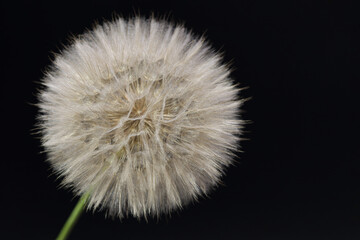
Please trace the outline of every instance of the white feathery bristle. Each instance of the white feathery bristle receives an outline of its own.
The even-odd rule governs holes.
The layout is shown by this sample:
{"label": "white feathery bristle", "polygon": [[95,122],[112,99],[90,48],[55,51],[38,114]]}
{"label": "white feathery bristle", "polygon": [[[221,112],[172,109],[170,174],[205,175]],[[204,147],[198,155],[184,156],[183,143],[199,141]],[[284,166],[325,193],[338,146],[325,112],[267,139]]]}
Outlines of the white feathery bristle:
{"label": "white feathery bristle", "polygon": [[222,58],[212,51],[203,38],[196,38],[181,26],[171,24],[165,21],[137,17],[128,20],[120,19],[100,26],[76,39],[69,47],[56,57],[52,66],[43,80],[44,88],[40,93],[40,123],[44,148],[48,154],[48,160],[55,171],[62,177],[64,186],[72,188],[77,195],[90,192],[88,207],[105,209],[109,215],[121,217],[130,213],[136,217],[158,216],[180,207],[199,196],[207,194],[210,189],[218,184],[224,168],[232,162],[232,154],[237,148],[240,130],[244,122],[239,117],[239,108],[243,101],[238,98],[239,89],[234,86],[229,76],[229,68],[221,64]]}

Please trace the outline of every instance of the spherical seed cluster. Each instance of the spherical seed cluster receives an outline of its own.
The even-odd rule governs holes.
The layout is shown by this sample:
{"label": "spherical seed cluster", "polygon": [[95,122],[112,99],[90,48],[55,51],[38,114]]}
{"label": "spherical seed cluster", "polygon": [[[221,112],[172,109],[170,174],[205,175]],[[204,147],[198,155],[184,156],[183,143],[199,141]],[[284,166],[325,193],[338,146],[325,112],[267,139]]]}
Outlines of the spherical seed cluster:
{"label": "spherical seed cluster", "polygon": [[242,101],[238,99],[238,90],[232,85],[227,67],[221,65],[221,57],[211,51],[202,38],[197,39],[182,27],[153,19],[136,18],[125,20],[120,18],[117,21],[100,26],[75,40],[63,53],[57,56],[51,69],[43,80],[44,88],[40,94],[40,125],[42,129],[44,146],[53,169],[62,176],[64,186],[71,187],[79,195],[90,191],[89,207],[106,209],[109,214],[121,217],[129,213],[137,217],[160,214],[179,207],[207,192],[218,183],[224,167],[231,163],[231,152],[236,148],[238,137],[243,122],[237,116]]}

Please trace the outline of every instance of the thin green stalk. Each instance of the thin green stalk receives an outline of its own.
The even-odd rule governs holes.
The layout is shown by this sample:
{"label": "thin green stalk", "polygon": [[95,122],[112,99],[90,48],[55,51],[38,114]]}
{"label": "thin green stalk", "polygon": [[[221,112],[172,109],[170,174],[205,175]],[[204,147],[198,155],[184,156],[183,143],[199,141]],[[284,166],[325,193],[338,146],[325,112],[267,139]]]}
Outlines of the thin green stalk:
{"label": "thin green stalk", "polygon": [[71,214],[68,218],[60,232],[56,239],[57,240],[66,240],[71,232],[71,231],[77,222],[82,213],[85,208],[85,206],[90,195],[90,192],[88,192],[81,197],[73,210]]}

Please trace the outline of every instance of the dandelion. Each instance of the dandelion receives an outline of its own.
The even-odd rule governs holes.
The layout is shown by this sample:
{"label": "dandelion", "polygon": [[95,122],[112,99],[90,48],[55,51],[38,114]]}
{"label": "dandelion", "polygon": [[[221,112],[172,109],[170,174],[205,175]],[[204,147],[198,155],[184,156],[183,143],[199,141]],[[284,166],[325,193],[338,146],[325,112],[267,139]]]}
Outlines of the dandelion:
{"label": "dandelion", "polygon": [[230,78],[228,67],[222,64],[222,57],[213,51],[203,38],[197,38],[183,27],[160,20],[136,17],[128,20],[120,19],[97,27],[93,30],[75,39],[69,47],[56,57],[51,68],[43,80],[44,87],[39,96],[40,118],[43,145],[48,155],[48,160],[56,173],[63,178],[62,185],[72,189],[78,196],[88,194],[87,207],[94,209],[104,209],[108,215],[122,217],[130,214],[136,217],[158,216],[163,213],[168,213],[207,193],[218,184],[225,168],[232,162],[232,154],[236,147],[243,121],[238,117],[239,109],[243,101],[238,98],[239,89],[235,87]]}

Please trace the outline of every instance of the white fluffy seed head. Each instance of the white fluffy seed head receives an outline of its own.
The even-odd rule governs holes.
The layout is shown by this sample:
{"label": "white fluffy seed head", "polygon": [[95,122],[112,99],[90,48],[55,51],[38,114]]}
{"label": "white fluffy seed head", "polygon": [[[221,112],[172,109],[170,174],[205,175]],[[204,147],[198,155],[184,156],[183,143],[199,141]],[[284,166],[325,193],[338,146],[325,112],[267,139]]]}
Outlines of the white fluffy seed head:
{"label": "white fluffy seed head", "polygon": [[236,149],[242,123],[238,116],[239,108],[243,101],[238,98],[239,90],[232,84],[227,67],[221,64],[221,57],[213,52],[202,38],[196,38],[181,26],[176,26],[163,21],[136,17],[129,20],[120,19],[100,26],[78,38],[65,50],[55,58],[53,65],[43,80],[44,88],[40,93],[40,122],[43,144],[52,167],[63,179],[64,186],[70,187],[79,195],[90,192],[89,207],[106,209],[109,215],[122,217],[130,213],[136,217],[156,216],[180,207],[201,195],[205,194],[219,182],[224,168],[231,163],[231,153]]}

